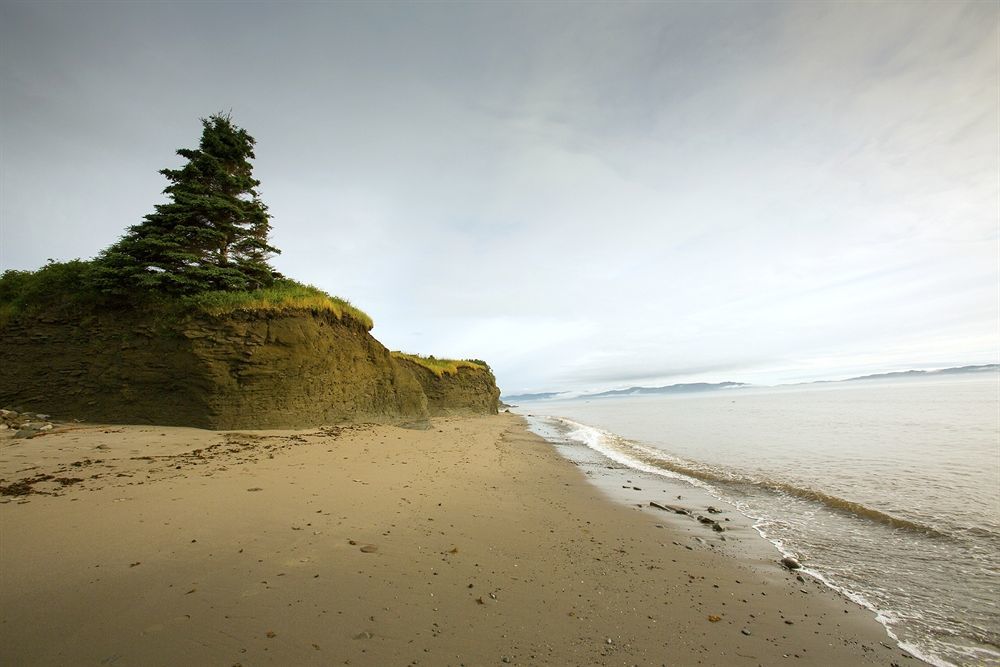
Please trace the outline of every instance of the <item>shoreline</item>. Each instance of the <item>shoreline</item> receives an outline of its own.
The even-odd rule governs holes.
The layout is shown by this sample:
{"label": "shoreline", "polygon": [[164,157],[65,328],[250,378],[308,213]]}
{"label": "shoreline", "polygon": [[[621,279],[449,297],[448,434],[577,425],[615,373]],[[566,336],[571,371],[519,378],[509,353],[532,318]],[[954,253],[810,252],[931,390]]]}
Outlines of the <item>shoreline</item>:
{"label": "shoreline", "polygon": [[0,496],[0,615],[0,660],[6,664],[380,664],[582,664],[615,665],[923,664],[893,645],[872,613],[808,578],[801,582],[776,562],[746,562],[705,544],[646,510],[630,510],[613,501],[547,441],[529,432],[521,416],[436,419],[426,432],[387,426],[357,426],[291,431],[217,432],[148,426],[77,426],[28,440],[0,439],[0,476],[5,483],[51,473],[31,488],[60,495]]}
{"label": "shoreline", "polygon": [[[710,487],[702,485],[701,480],[681,474],[664,475],[664,469],[638,466],[632,461],[622,461],[600,447],[570,439],[551,427],[552,420],[582,425],[569,419],[518,412],[528,422],[528,430],[547,440],[567,461],[580,468],[590,481],[601,490],[609,501],[652,515],[653,519],[686,536],[689,544],[698,544],[755,567],[769,569],[786,557],[798,560],[798,554],[788,549],[781,540],[768,535],[760,523],[760,519],[740,508],[733,499],[718,496]],[[919,648],[902,642],[893,631],[886,614],[862,596],[834,584],[821,571],[811,568],[808,563],[790,572],[798,582],[820,584],[837,597],[849,600],[865,610],[882,626],[886,634],[886,640],[923,664],[949,664],[922,653]],[[724,531],[713,532],[705,518],[717,520]],[[655,502],[635,503],[636,499],[650,499]]]}

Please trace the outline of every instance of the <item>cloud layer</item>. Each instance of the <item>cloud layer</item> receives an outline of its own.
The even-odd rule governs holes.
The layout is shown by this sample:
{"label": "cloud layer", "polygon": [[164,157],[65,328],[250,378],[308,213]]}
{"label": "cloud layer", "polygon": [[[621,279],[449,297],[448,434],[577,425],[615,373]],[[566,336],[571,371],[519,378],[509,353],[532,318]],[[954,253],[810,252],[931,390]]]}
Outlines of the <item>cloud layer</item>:
{"label": "cloud layer", "polygon": [[225,108],[258,139],[257,175],[273,215],[279,270],[348,298],[375,316],[377,337],[392,348],[490,360],[505,391],[596,388],[697,379],[775,381],[998,360],[1000,117],[998,9],[990,3],[845,5],[781,4],[297,5],[24,5],[0,7],[2,198],[0,205],[0,267],[35,268],[46,260],[92,256],[153,208],[163,184],[156,170],[176,163],[173,150],[196,143],[200,117]]}

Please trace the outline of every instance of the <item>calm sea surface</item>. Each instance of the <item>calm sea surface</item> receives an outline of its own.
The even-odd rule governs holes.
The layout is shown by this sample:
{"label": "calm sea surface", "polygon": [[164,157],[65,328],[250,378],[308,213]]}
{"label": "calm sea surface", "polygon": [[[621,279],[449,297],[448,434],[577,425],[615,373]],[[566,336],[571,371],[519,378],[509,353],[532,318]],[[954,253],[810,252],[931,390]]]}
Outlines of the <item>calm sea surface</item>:
{"label": "calm sea surface", "polygon": [[516,411],[548,416],[547,427],[626,465],[672,477],[687,478],[756,520],[756,528],[784,551],[795,553],[815,575],[873,609],[902,646],[939,665],[1000,665],[1000,374],[989,373],[962,376],[729,390],[712,393],[524,403]]}

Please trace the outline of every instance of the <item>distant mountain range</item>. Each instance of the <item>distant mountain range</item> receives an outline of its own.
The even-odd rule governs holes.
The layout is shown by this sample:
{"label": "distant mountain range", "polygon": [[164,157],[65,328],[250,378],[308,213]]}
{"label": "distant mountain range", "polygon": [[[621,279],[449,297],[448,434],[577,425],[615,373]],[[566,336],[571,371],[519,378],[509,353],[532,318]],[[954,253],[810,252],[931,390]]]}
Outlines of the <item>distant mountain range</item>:
{"label": "distant mountain range", "polygon": [[[655,387],[633,387],[625,389],[578,395],[571,395],[575,399],[583,399],[604,398],[621,396],[699,392],[746,386],[750,386],[743,383],[733,382],[723,382],[721,383],[698,383],[678,384]],[[501,397],[504,402],[519,401],[544,400],[567,395],[571,392],[544,392],[505,396]]]}
{"label": "distant mountain range", "polygon": [[569,392],[542,392],[540,393],[530,393],[506,396],[508,395],[501,396],[501,400],[508,403],[512,401],[520,401],[543,400],[553,398],[567,393]]}
{"label": "distant mountain range", "polygon": [[[727,381],[718,383],[691,383],[652,387],[633,387],[624,389],[577,395],[570,392],[545,392],[520,394],[500,397],[506,402],[531,401],[552,399],[561,397],[579,399],[587,399],[647,395],[703,392],[753,386],[745,383]],[[935,370],[913,370],[866,375],[839,380],[821,380],[801,384],[812,384],[865,381],[946,375],[956,375],[1000,371],[1000,364],[955,367]]]}
{"label": "distant mountain range", "polygon": [[864,381],[870,380],[893,379],[912,377],[965,374],[1000,371],[1000,364],[987,364],[989,365],[967,366],[957,367],[934,370],[913,370],[875,374],[855,377],[834,381],[816,381],[810,384],[820,383]]}
{"label": "distant mountain range", "polygon": [[608,391],[597,393],[580,395],[580,398],[599,398],[623,396],[699,392],[747,386],[745,383],[733,382],[723,382],[719,383],[695,383],[677,384],[655,387],[633,387],[625,389]]}

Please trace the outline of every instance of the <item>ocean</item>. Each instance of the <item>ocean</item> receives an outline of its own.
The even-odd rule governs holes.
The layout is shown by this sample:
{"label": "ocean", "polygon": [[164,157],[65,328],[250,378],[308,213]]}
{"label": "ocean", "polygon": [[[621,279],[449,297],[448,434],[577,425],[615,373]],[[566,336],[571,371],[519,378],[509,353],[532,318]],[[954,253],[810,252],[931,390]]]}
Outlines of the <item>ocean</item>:
{"label": "ocean", "polygon": [[575,447],[602,461],[696,486],[752,520],[755,529],[782,554],[794,554],[812,576],[872,609],[901,647],[936,665],[1000,665],[1000,374],[991,373],[722,390],[702,393],[537,401],[520,404],[514,411],[529,416],[529,427],[562,447]]}

